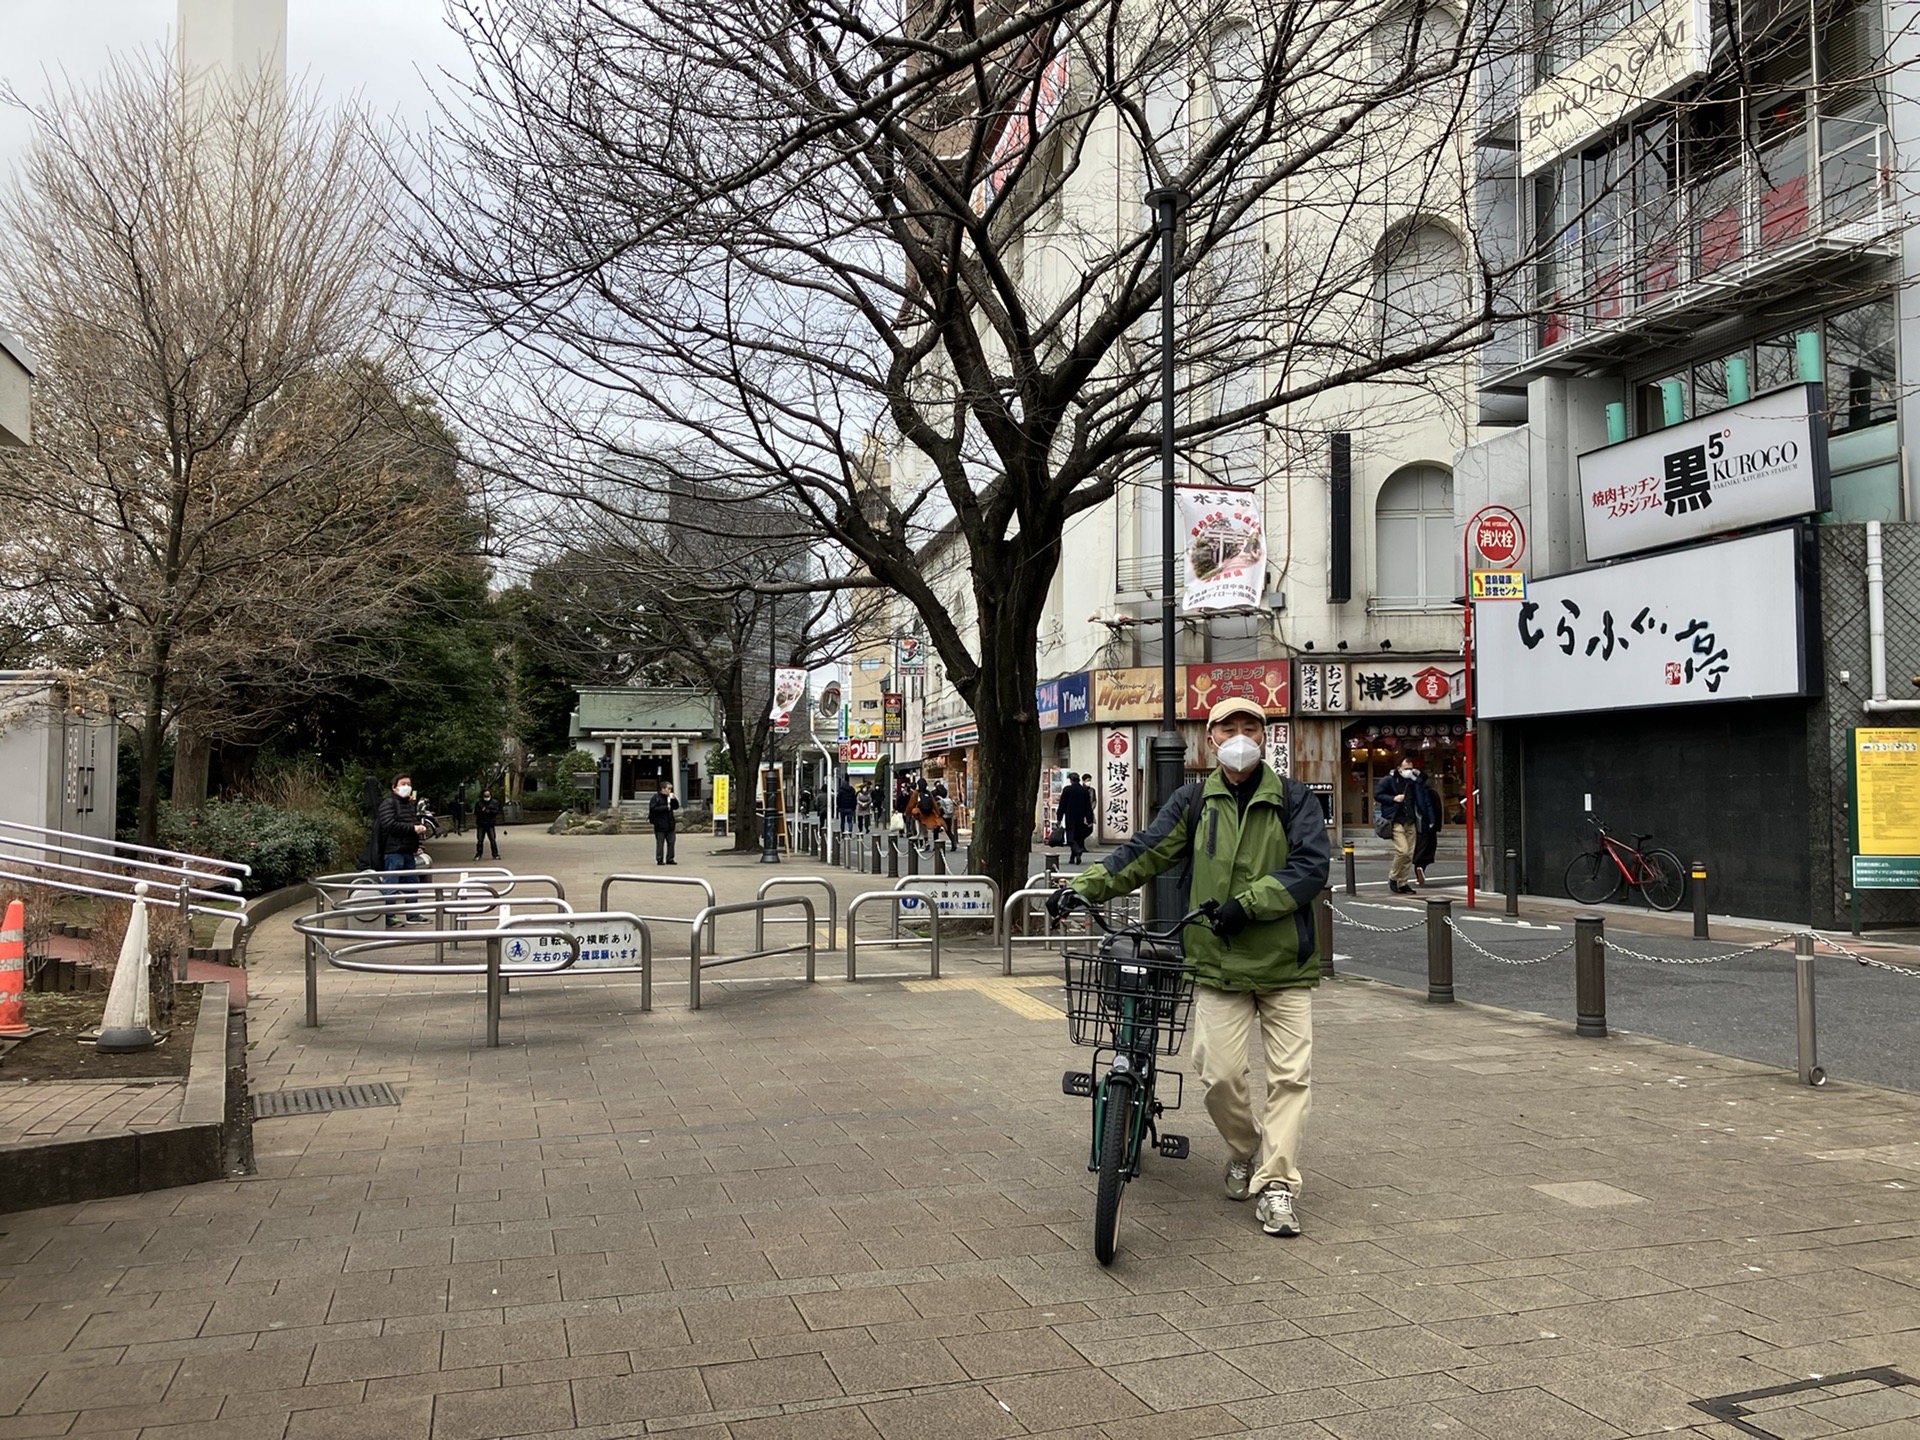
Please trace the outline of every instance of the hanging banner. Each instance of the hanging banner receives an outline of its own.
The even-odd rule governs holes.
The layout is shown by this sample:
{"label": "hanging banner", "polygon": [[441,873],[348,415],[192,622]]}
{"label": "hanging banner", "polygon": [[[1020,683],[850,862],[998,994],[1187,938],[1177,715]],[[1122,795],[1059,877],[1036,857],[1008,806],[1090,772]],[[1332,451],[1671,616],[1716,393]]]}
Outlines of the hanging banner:
{"label": "hanging banner", "polygon": [[1134,816],[1136,741],[1131,728],[1102,729],[1100,736],[1099,823],[1102,840],[1117,842],[1130,838],[1135,829]]}
{"label": "hanging banner", "polygon": [[807,670],[801,668],[779,668],[774,671],[773,684],[773,697],[769,715],[776,725],[783,728],[789,724],[791,712],[803,699],[806,689]]}
{"label": "hanging banner", "polygon": [[1185,611],[1210,611],[1259,608],[1265,592],[1266,558],[1259,492],[1254,489],[1176,486],[1178,517],[1184,544],[1185,575],[1180,604]]}
{"label": "hanging banner", "polygon": [[904,695],[900,693],[885,693],[883,697],[883,716],[882,735],[885,743],[892,744],[904,743],[905,737]]}

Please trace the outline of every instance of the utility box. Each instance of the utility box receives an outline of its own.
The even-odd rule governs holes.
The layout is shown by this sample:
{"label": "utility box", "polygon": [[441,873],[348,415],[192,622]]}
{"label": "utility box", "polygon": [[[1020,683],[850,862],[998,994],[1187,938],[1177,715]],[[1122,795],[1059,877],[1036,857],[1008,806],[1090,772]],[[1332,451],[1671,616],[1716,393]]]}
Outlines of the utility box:
{"label": "utility box", "polygon": [[0,671],[0,820],[111,840],[116,835],[117,721],[94,705],[79,699],[64,679],[48,672]]}

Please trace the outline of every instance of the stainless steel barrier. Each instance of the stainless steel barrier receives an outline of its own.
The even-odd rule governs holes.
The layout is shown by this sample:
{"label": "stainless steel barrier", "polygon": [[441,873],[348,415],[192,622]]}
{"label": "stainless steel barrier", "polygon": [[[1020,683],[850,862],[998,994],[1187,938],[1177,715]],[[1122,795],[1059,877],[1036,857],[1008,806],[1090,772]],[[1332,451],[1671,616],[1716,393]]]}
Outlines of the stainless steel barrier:
{"label": "stainless steel barrier", "polygon": [[[838,904],[836,887],[825,878],[813,876],[782,876],[769,879],[758,888],[756,899],[764,900],[769,892],[777,888],[809,886],[818,887],[826,891],[829,925],[828,950],[837,949],[837,920]],[[757,949],[765,945],[765,925],[770,924],[802,923],[798,918],[767,920],[762,912],[756,912],[754,926],[755,932],[754,942]]]}
{"label": "stainless steel barrier", "polygon": [[[697,1010],[701,1007],[700,988],[702,970],[751,960],[804,952],[806,957],[805,982],[814,983],[816,976],[815,916],[813,902],[803,895],[704,907],[691,921],[690,1010]],[[802,944],[770,948],[760,948],[738,955],[703,960],[700,935],[703,928],[711,929],[715,918],[723,915],[754,913],[758,917],[768,910],[793,907],[803,908],[806,925],[806,939]],[[756,932],[761,930],[761,921],[756,918]]]}
{"label": "stainless steel barrier", "polygon": [[[930,953],[930,978],[940,978],[940,930],[941,918],[937,906],[925,906],[925,913],[929,922],[929,934],[924,940],[918,937],[900,938],[898,931],[900,912],[899,901],[912,893],[897,889],[886,891],[871,891],[858,896],[850,903],[847,913],[846,977],[849,982],[857,981],[857,952],[860,947],[887,946],[891,948],[928,946]],[[893,924],[891,936],[886,939],[859,940],[857,936],[857,915],[862,908],[883,901],[891,902]]]}
{"label": "stainless steel barrier", "polygon": [[[1014,922],[1017,908],[1036,898],[1043,899],[1052,895],[1058,887],[1041,885],[1021,889],[1008,897],[1002,909],[1001,938],[1003,976],[1013,974],[1013,953],[1015,944],[1063,947],[1068,940],[1085,934],[1086,921],[1082,920],[1078,930],[1055,929],[1043,908],[1038,913],[1047,927],[1039,934],[1016,934]],[[1026,913],[1031,916],[1034,912],[1029,908]]]}
{"label": "stainless steel barrier", "polygon": [[[603,911],[607,908],[611,889],[616,884],[639,885],[653,885],[697,888],[703,892],[705,899],[704,909],[712,909],[716,904],[716,896],[710,882],[697,877],[671,877],[647,874],[624,873],[610,875],[604,878],[600,890],[600,906]],[[641,914],[642,919],[667,925],[681,925],[687,923],[691,917],[685,915]],[[712,948],[717,949],[717,932],[710,922],[706,942]]]}

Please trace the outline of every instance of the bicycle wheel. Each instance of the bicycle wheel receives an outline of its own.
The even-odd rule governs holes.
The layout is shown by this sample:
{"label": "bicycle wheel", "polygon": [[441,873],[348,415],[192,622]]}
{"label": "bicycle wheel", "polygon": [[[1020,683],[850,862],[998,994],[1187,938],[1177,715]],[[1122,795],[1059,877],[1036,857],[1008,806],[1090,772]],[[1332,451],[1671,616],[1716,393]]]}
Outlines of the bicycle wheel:
{"label": "bicycle wheel", "polygon": [[1646,869],[1639,881],[1639,887],[1650,906],[1661,911],[1671,911],[1677,907],[1685,894],[1688,875],[1686,868],[1673,852],[1662,849],[1652,849],[1641,852]]}
{"label": "bicycle wheel", "polygon": [[1101,1140],[1094,1228],[1094,1247],[1097,1260],[1104,1266],[1112,1263],[1122,1194],[1124,1189],[1132,1121],[1133,1080],[1114,1077],[1107,1082]]}
{"label": "bicycle wheel", "polygon": [[1586,853],[1575,857],[1566,871],[1565,888],[1570,897],[1582,904],[1601,904],[1611,899],[1619,888],[1622,872],[1607,853]]}

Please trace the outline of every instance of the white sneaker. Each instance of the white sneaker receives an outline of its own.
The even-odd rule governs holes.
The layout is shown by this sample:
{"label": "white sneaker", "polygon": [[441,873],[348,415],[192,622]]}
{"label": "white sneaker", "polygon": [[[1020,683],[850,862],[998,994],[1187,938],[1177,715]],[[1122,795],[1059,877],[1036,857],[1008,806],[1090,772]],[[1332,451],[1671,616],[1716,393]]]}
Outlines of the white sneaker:
{"label": "white sneaker", "polygon": [[1261,1194],[1257,1204],[1256,1215],[1265,1233],[1272,1236],[1295,1237],[1302,1231],[1294,1209],[1293,1196],[1285,1185],[1275,1182],[1268,1185]]}
{"label": "white sneaker", "polygon": [[1242,1159],[1230,1159],[1225,1169],[1225,1195],[1233,1201],[1244,1201],[1250,1198],[1250,1181],[1255,1166],[1252,1158]]}

